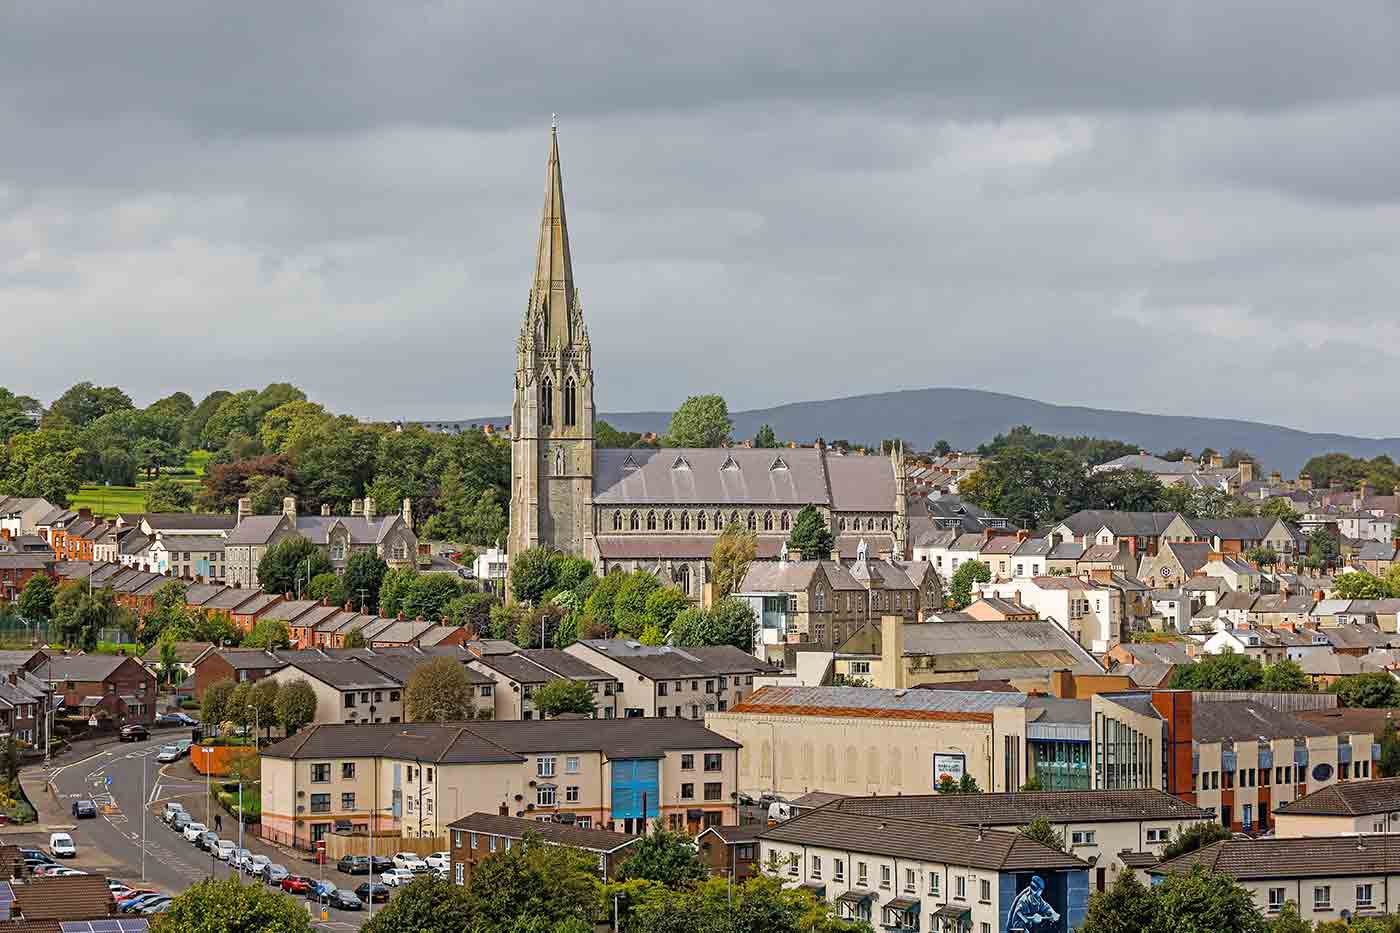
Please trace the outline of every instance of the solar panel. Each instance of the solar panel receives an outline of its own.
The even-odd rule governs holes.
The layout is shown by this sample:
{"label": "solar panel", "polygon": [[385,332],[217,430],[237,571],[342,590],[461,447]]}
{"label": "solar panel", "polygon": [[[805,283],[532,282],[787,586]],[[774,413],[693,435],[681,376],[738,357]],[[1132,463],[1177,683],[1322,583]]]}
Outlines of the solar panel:
{"label": "solar panel", "polygon": [[90,922],[92,933],[120,933],[121,929],[120,922],[116,920],[98,920]]}
{"label": "solar panel", "polygon": [[[118,921],[120,930],[124,933],[148,933],[150,925],[150,920],[143,918],[137,919],[126,919]],[[93,933],[98,933],[95,929]]]}

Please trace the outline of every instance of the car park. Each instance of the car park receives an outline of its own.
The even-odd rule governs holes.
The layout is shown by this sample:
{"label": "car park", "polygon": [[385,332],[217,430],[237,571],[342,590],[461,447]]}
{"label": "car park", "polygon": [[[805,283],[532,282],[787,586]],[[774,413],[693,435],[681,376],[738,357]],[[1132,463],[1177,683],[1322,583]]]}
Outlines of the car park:
{"label": "car park", "polygon": [[72,814],[75,819],[82,819],[95,818],[99,815],[95,803],[91,800],[84,799],[75,801],[72,806]]}
{"label": "car park", "polygon": [[392,859],[394,867],[407,870],[411,872],[425,872],[429,869],[427,863],[415,853],[407,852],[401,852],[394,855]]}
{"label": "car park", "polygon": [[108,878],[108,886],[109,890],[112,894],[114,899],[118,899],[132,890],[129,886]]}
{"label": "car park", "polygon": [[367,903],[371,901],[379,903],[386,902],[390,899],[390,889],[382,884],[372,884],[368,882],[363,882],[355,888],[355,894],[360,901]]}
{"label": "car park", "polygon": [[290,877],[290,873],[286,867],[277,863],[273,863],[268,866],[263,876],[265,881],[270,884],[275,885],[280,885],[286,878]]}
{"label": "car park", "polygon": [[189,822],[182,828],[181,833],[187,841],[193,843],[197,841],[200,835],[208,830],[204,823],[196,822]]}
{"label": "car park", "polygon": [[289,874],[281,880],[280,885],[281,889],[286,892],[296,894],[304,894],[310,891],[312,879],[305,876]]}
{"label": "car park", "polygon": [[131,900],[147,895],[156,894],[161,893],[152,888],[146,887],[130,889],[126,894],[114,898],[119,906]]}
{"label": "car park", "polygon": [[72,858],[77,856],[77,848],[71,836],[64,832],[56,832],[51,834],[49,844],[49,850],[55,857],[64,858]]}
{"label": "car park", "polygon": [[157,762],[164,763],[169,763],[177,761],[182,756],[177,745],[162,745],[156,757]]}
{"label": "car park", "polygon": [[29,847],[20,847],[19,852],[22,858],[27,859],[37,859],[46,862],[53,863],[53,858],[46,852],[41,849]]}
{"label": "car park", "polygon": [[146,726],[139,724],[131,724],[121,728],[119,735],[120,742],[130,742],[143,741],[150,738],[150,734],[149,730]]}
{"label": "car park", "polygon": [[411,870],[404,868],[391,868],[380,874],[380,879],[381,883],[392,887],[396,887],[409,884],[414,880],[414,874]]}
{"label": "car park", "polygon": [[77,869],[65,867],[60,867],[50,874],[51,877],[63,877],[87,875],[87,872]]}
{"label": "car park", "polygon": [[394,867],[392,859],[382,856],[375,855],[370,857],[370,861],[372,872],[378,873],[388,869]]}
{"label": "car park", "polygon": [[429,868],[441,872],[445,872],[449,870],[451,860],[450,853],[446,851],[432,853],[426,857],[425,862]]}

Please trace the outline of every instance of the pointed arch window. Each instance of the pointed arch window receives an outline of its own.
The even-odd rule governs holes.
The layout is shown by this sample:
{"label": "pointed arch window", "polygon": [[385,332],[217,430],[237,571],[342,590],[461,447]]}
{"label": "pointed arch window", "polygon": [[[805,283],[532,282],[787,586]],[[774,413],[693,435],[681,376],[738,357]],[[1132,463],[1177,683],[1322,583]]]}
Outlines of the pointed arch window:
{"label": "pointed arch window", "polygon": [[615,511],[613,518],[613,531],[621,531],[623,528],[623,517],[621,511]]}
{"label": "pointed arch window", "polygon": [[733,511],[731,515],[729,520],[731,524],[737,525],[739,523],[740,519],[739,513],[737,511]]}
{"label": "pointed arch window", "polygon": [[549,426],[553,424],[553,383],[547,376],[541,384],[540,409],[540,419],[542,425]]}
{"label": "pointed arch window", "polygon": [[[718,510],[714,515],[714,530],[718,531],[722,531],[724,526],[723,516]],[[737,521],[737,512],[733,519]]]}
{"label": "pointed arch window", "polygon": [[790,514],[787,512],[783,512],[781,516],[780,527],[782,531],[786,531],[790,530]]}
{"label": "pointed arch window", "polygon": [[676,582],[682,592],[689,596],[691,593],[691,574],[689,564],[683,564],[676,573]]}
{"label": "pointed arch window", "polygon": [[656,530],[656,513],[653,511],[649,511],[647,515],[646,526],[648,531],[652,531]]}
{"label": "pointed arch window", "polygon": [[681,531],[690,531],[690,518],[688,512],[682,512],[680,516],[679,525]]}
{"label": "pointed arch window", "polygon": [[577,425],[577,384],[574,378],[571,376],[566,379],[564,386],[563,404],[564,426],[571,427]]}
{"label": "pointed arch window", "polygon": [[674,526],[673,517],[672,512],[668,511],[663,514],[662,526],[664,531],[672,531]]}
{"label": "pointed arch window", "polygon": [[844,517],[839,519],[839,530],[843,532],[847,530],[847,521]]}
{"label": "pointed arch window", "polygon": [[748,512],[746,519],[746,523],[748,530],[752,531],[756,530],[757,519],[756,518],[756,513],[752,512]]}
{"label": "pointed arch window", "polygon": [[763,519],[764,531],[773,531],[773,516],[771,512],[766,512]]}
{"label": "pointed arch window", "polygon": [[630,516],[630,530],[637,531],[635,530],[640,530],[640,516],[637,511],[633,511]]}
{"label": "pointed arch window", "polygon": [[696,523],[697,530],[702,531],[706,531],[707,519],[706,514],[702,511],[697,514]]}
{"label": "pointed arch window", "polygon": [[886,518],[881,520],[881,530],[885,531],[889,531],[890,527],[890,523],[888,518]]}

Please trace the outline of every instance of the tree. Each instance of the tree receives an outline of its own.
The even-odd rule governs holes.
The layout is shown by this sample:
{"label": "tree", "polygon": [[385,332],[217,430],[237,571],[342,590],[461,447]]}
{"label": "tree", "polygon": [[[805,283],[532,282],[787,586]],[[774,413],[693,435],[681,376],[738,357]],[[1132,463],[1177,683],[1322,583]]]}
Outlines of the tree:
{"label": "tree", "polygon": [[969,773],[964,773],[958,783],[959,793],[968,794],[982,793],[982,790],[975,778]]}
{"label": "tree", "polygon": [[1328,687],[1328,692],[1335,694],[1342,705],[1355,708],[1385,708],[1400,705],[1400,687],[1389,673],[1378,671],[1340,677]]}
{"label": "tree", "polygon": [[1336,561],[1340,552],[1340,540],[1327,526],[1319,526],[1307,534],[1307,550],[1309,562],[1315,561],[1315,566],[1328,567]]}
{"label": "tree", "polygon": [[173,899],[168,910],[151,918],[151,930],[155,933],[311,933],[310,915],[296,899],[287,897],[280,891],[261,885],[247,885],[235,878],[225,878],[220,880],[208,879],[197,883]]}
{"label": "tree", "polygon": [[135,458],[125,450],[115,447],[110,447],[100,452],[98,465],[99,477],[104,484],[118,486],[134,486],[137,478],[137,464]]}
{"label": "tree", "polygon": [[407,719],[417,722],[448,722],[470,718],[472,711],[472,687],[464,666],[454,658],[438,657],[426,662],[415,669],[409,678],[404,691],[404,705]]}
{"label": "tree", "polygon": [[1297,527],[1300,516],[1289,499],[1281,497],[1273,497],[1262,504],[1259,509],[1259,516],[1281,519],[1291,527]]}
{"label": "tree", "polygon": [[960,565],[954,574],[950,583],[949,594],[954,608],[959,610],[964,609],[973,602],[972,588],[974,583],[985,583],[991,581],[991,570],[989,565],[982,561],[970,560]]}
{"label": "tree", "polygon": [[1047,817],[1038,817],[1029,824],[1021,828],[1020,832],[1028,838],[1054,849],[1061,851],[1066,851],[1064,834],[1056,830]]}
{"label": "tree", "polygon": [[173,640],[166,639],[159,642],[159,667],[157,673],[158,685],[171,688],[177,686],[183,678],[184,670],[180,667],[177,651]]}
{"label": "tree", "polygon": [[613,610],[613,627],[616,634],[625,637],[638,638],[650,623],[646,613],[648,598],[662,586],[655,577],[645,571],[637,570],[625,576],[616,598]]}
{"label": "tree", "polygon": [[184,454],[178,447],[166,441],[156,438],[146,438],[135,447],[135,457],[137,465],[143,470],[148,478],[158,477],[162,469],[178,467],[184,462]]}
{"label": "tree", "polygon": [[294,494],[291,481],[287,476],[256,474],[246,481],[246,490],[254,514],[276,514],[280,512],[286,499]]}
{"label": "tree", "polygon": [[1310,682],[1302,669],[1295,661],[1284,659],[1264,669],[1261,685],[1262,690],[1273,692],[1302,692],[1310,689]]}
{"label": "tree", "polygon": [[190,487],[170,477],[163,477],[150,484],[146,489],[146,498],[145,507],[148,512],[165,513],[188,512],[193,508],[194,494]]}
{"label": "tree", "polygon": [[447,615],[447,608],[451,601],[463,594],[465,586],[462,580],[454,575],[440,572],[419,573],[403,603],[402,610],[406,617],[419,618],[434,622],[440,621]]}
{"label": "tree", "polygon": [[1335,597],[1341,599],[1384,599],[1392,596],[1389,588],[1384,581],[1367,572],[1350,570],[1337,576],[1334,587]]}
{"label": "tree", "polygon": [[251,729],[254,721],[251,699],[252,681],[244,681],[237,684],[229,695],[225,714],[227,721],[231,722],[240,728]]}
{"label": "tree", "polygon": [[[258,477],[275,476],[286,477],[290,486],[295,486],[299,481],[289,458],[279,455],[265,455],[226,462],[212,462],[206,470],[203,480],[203,487],[197,497],[200,509],[210,512],[230,512],[235,510],[239,499],[248,495],[249,484]],[[281,512],[280,500],[269,509],[273,513]]]}
{"label": "tree", "polygon": [[666,440],[667,446],[678,447],[712,448],[727,446],[733,426],[729,416],[726,401],[719,395],[690,396],[672,416]]}
{"label": "tree", "polygon": [[1169,875],[1153,887],[1154,916],[1151,930],[1155,933],[1265,933],[1266,927],[1250,892],[1227,874],[1208,871],[1198,864],[1188,873]]}
{"label": "tree", "polygon": [[551,550],[541,547],[534,547],[512,556],[510,563],[510,580],[512,592],[516,600],[534,606],[554,584],[554,569]]}
{"label": "tree", "polygon": [[279,681],[269,678],[263,678],[253,683],[248,693],[248,704],[255,712],[252,720],[265,736],[269,735],[271,729],[279,724],[277,713],[277,702],[280,691]]}
{"label": "tree", "polygon": [[1164,491],[1162,483],[1153,476],[1140,469],[1102,471],[1089,476],[1090,489],[1089,494],[1095,507],[1125,511],[1150,511],[1156,509]]}
{"label": "tree", "polygon": [[217,728],[222,722],[227,721],[230,704],[236,685],[232,680],[219,680],[205,688],[201,701],[201,718],[206,730]]}
{"label": "tree", "polygon": [[30,577],[21,591],[17,603],[18,611],[22,618],[31,621],[41,620],[46,621],[52,618],[55,596],[57,588],[52,578],[45,573],[39,573]]}
{"label": "tree", "polygon": [[1126,871],[1121,873],[1112,886],[1091,896],[1084,924],[1079,929],[1079,933],[1146,933],[1151,930],[1155,921],[1155,905],[1151,889],[1140,882],[1133,871]]}
{"label": "tree", "polygon": [[1273,548],[1262,546],[1247,549],[1244,553],[1245,559],[1252,562],[1261,569],[1277,565],[1280,559],[1278,554]]}
{"label": "tree", "polygon": [[264,619],[257,622],[243,639],[242,648],[283,649],[289,648],[291,644],[289,628],[286,622],[272,619]]}
{"label": "tree", "polygon": [[1258,690],[1262,684],[1264,673],[1261,663],[1243,654],[1236,654],[1228,650],[1219,654],[1207,656],[1189,665],[1178,667],[1174,672],[1170,683],[1171,689],[1208,690]]}
{"label": "tree", "polygon": [[1297,904],[1291,900],[1285,902],[1278,915],[1271,920],[1267,927],[1268,933],[1313,933],[1314,929],[1312,924],[1302,919],[1298,911]]}
{"label": "tree", "polygon": [[575,933],[591,930],[600,899],[595,857],[574,848],[543,844],[535,833],[526,833],[521,842],[478,863],[473,869],[467,892],[474,924],[468,928],[474,933]]}
{"label": "tree", "polygon": [[827,522],[813,505],[806,505],[799,511],[793,524],[787,543],[789,550],[799,552],[804,560],[826,560],[832,551],[834,537]]}
{"label": "tree", "polygon": [[835,906],[803,888],[785,888],[779,879],[759,875],[731,888],[725,878],[715,878],[678,890],[641,882],[614,884],[605,889],[603,901],[610,901],[609,893],[617,891],[623,912],[621,928],[631,933],[846,933],[869,932],[871,926],[864,921],[839,919]]}
{"label": "tree", "polygon": [[83,452],[75,432],[70,429],[44,429],[17,434],[9,441],[8,448],[0,449],[0,494],[44,498],[57,505],[66,505],[81,486]]}
{"label": "tree", "polygon": [[276,716],[290,736],[315,719],[317,704],[317,697],[314,689],[306,678],[297,678],[287,682],[279,691],[276,700]]}
{"label": "tree", "polygon": [[66,644],[89,650],[95,647],[102,629],[114,627],[122,612],[111,589],[105,588],[89,592],[87,582],[74,580],[60,586],[54,601],[53,621],[60,627]]}
{"label": "tree", "polygon": [[466,889],[448,881],[424,875],[399,890],[389,903],[361,928],[362,933],[463,933],[474,928],[471,906],[471,898]]}
{"label": "tree", "polygon": [[938,439],[932,446],[931,452],[938,457],[946,457],[953,449],[950,443],[945,439]]}
{"label": "tree", "polygon": [[763,449],[771,449],[783,446],[778,440],[773,429],[770,425],[765,423],[758,429],[753,440],[753,447]]}
{"label": "tree", "polygon": [[361,612],[374,612],[378,604],[380,587],[389,568],[384,560],[374,551],[366,550],[353,552],[345,564],[342,580],[345,592],[351,604]]}
{"label": "tree", "polygon": [[707,872],[695,846],[687,834],[667,830],[658,818],[653,825],[652,830],[629,848],[630,853],[617,869],[615,875],[617,881],[646,880],[672,888],[696,883],[705,877]]}
{"label": "tree", "polygon": [[561,679],[548,682],[534,691],[533,702],[535,707],[543,717],[556,717],[562,714],[574,714],[593,715],[596,711],[596,700],[593,685],[585,681],[578,681]]}
{"label": "tree", "polygon": [[713,570],[714,595],[717,599],[726,597],[739,589],[756,554],[757,533],[743,528],[739,523],[730,522],[718,537],[712,548],[710,559]]}
{"label": "tree", "polygon": [[347,595],[342,578],[333,572],[319,574],[312,579],[305,592],[307,598],[322,601],[327,605],[342,606],[347,602]]}
{"label": "tree", "polygon": [[391,568],[384,576],[378,593],[379,613],[384,616],[393,617],[405,612],[405,606],[417,581],[418,571],[413,566]]}
{"label": "tree", "polygon": [[305,586],[318,575],[334,572],[334,568],[324,553],[309,540],[299,535],[293,535],[270,546],[260,560],[257,569],[258,580],[265,591],[273,593],[295,593],[299,591],[298,582]]}
{"label": "tree", "polygon": [[362,626],[353,629],[345,635],[343,642],[343,647],[350,649],[359,649],[368,647],[368,643],[365,636]]}
{"label": "tree", "polygon": [[680,647],[697,647],[711,645],[732,645],[746,652],[752,651],[757,621],[753,610],[745,601],[729,597],[718,601],[709,609],[687,608],[676,617],[671,629],[671,643]]}
{"label": "tree", "polygon": [[1385,733],[1380,739],[1381,753],[1379,766],[1382,777],[1395,777],[1400,776],[1400,737],[1393,728],[1386,728]]}
{"label": "tree", "polygon": [[645,606],[645,617],[647,625],[654,626],[664,635],[668,634],[675,620],[681,612],[688,608],[689,604],[687,597],[679,588],[672,586],[662,586],[652,590],[647,596]]}
{"label": "tree", "polygon": [[111,412],[133,408],[131,400],[119,387],[100,387],[85,381],[74,385],[50,405],[49,416],[63,419],[80,428]]}
{"label": "tree", "polygon": [[1164,851],[1162,861],[1167,861],[1217,842],[1231,838],[1231,830],[1215,822],[1200,822],[1183,830],[1179,829]]}

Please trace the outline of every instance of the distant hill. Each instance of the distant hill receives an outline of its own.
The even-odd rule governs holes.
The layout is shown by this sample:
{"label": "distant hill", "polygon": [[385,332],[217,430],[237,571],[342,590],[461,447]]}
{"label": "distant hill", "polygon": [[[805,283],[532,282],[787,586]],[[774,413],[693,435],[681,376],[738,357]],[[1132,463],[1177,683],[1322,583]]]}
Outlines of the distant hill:
{"label": "distant hill", "polygon": [[[1370,458],[1384,453],[1400,461],[1400,438],[1366,438],[1337,434],[1311,433],[1280,426],[1233,419],[1160,415],[1050,404],[1002,393],[960,388],[928,388],[795,403],[731,414],[737,438],[752,437],[762,424],[770,424],[780,439],[808,442],[819,435],[829,441],[843,438],[855,443],[873,443],[896,435],[925,448],[944,438],[956,449],[970,450],[1017,425],[1029,425],[1041,433],[1070,436],[1086,435],[1137,444],[1157,454],[1179,446],[1197,452],[1208,446],[1223,452],[1238,446],[1253,453],[1266,471],[1277,470],[1291,476],[1312,456],[1335,451]],[[599,417],[619,430],[665,432],[671,412],[602,413]],[[506,420],[484,418],[470,423]]]}

